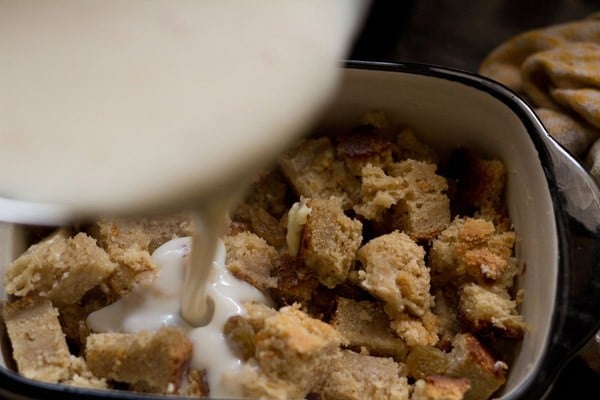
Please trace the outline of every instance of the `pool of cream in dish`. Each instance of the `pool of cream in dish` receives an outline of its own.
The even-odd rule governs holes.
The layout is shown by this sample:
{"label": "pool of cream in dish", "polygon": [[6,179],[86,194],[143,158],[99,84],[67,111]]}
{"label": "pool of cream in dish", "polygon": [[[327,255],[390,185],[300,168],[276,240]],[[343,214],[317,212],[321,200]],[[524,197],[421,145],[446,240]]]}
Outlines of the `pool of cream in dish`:
{"label": "pool of cream in dish", "polygon": [[186,270],[190,266],[192,238],[186,237],[169,241],[154,251],[151,257],[159,268],[158,276],[153,282],[138,287],[131,293],[112,304],[89,315],[87,322],[89,327],[95,332],[118,332],[133,333],[145,330],[155,330],[166,324],[182,327],[187,333],[193,344],[191,367],[199,370],[206,369],[208,382],[212,397],[233,396],[240,395],[235,388],[220,383],[223,376],[233,374],[243,366],[243,361],[234,355],[230,349],[223,333],[224,324],[230,316],[246,314],[242,303],[249,301],[271,304],[271,300],[251,285],[234,277],[225,267],[225,248],[222,241],[219,241],[214,259],[211,265],[206,284],[206,293],[214,307],[209,323],[201,327],[192,327],[180,317],[181,296]]}

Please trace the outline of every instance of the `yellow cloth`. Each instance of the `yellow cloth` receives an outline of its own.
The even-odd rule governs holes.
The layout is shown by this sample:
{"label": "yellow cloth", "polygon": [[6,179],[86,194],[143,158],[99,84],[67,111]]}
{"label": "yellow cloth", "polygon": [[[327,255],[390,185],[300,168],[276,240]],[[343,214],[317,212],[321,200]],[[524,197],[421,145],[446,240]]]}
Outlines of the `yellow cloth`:
{"label": "yellow cloth", "polygon": [[[511,38],[492,51],[481,63],[479,73],[505,85],[521,95],[531,104],[549,133],[570,152],[581,160],[587,159],[585,164],[600,185],[600,151],[589,152],[592,145],[600,136],[600,12],[581,20],[528,31]],[[593,147],[600,149],[600,144]]]}
{"label": "yellow cloth", "polygon": [[[581,160],[594,178],[600,185],[600,11],[583,20],[557,25],[522,33],[510,39],[493,50],[481,63],[479,73],[503,84],[518,93],[533,106],[536,113],[550,134],[566,149]],[[600,331],[595,338],[589,342],[579,354],[600,374]]]}

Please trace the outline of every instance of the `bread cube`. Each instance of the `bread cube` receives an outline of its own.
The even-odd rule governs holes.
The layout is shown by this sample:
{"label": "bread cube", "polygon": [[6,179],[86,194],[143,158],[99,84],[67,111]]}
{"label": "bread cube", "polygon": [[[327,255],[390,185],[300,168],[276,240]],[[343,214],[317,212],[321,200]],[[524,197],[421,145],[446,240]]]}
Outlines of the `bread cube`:
{"label": "bread cube", "polygon": [[95,376],[118,382],[129,384],[133,390],[143,392],[167,394],[177,392],[188,367],[192,352],[192,344],[183,331],[179,328],[165,326],[156,331],[145,331],[137,333],[99,333],[91,334],[87,339],[85,355],[89,368]]}
{"label": "bread cube", "polygon": [[63,380],[69,379],[71,358],[65,337],[58,320],[58,312],[47,298],[28,296],[11,303],[2,303],[2,315],[12,347],[12,356],[16,363],[19,374],[27,378],[56,383]]}
{"label": "bread cube", "polygon": [[348,274],[356,256],[356,252],[362,241],[362,223],[346,216],[342,208],[342,200],[338,197],[332,197],[328,199],[308,199],[307,206],[312,209],[308,215],[303,229],[298,257],[303,259],[307,266],[313,270],[321,283],[330,288],[346,280]]}
{"label": "bread cube", "polygon": [[353,197],[358,194],[359,186],[358,182],[345,167],[343,162],[335,159],[335,150],[332,142],[327,136],[316,139],[307,139],[294,148],[282,155],[279,159],[279,165],[284,175],[294,189],[297,195],[309,198],[322,198],[327,199],[332,196],[341,197],[344,209],[350,208],[354,202]]}
{"label": "bread cube", "polygon": [[505,383],[506,379],[507,364],[500,360],[496,360],[482,344],[471,334],[465,333],[456,335],[453,341],[453,348],[448,357],[449,363],[447,371],[448,376],[463,377],[469,380],[471,388],[464,396],[464,400],[472,400],[487,399],[501,386]]}
{"label": "bread cube", "polygon": [[275,286],[276,282],[275,278],[271,278],[271,270],[274,266],[278,256],[276,249],[269,245],[266,241],[255,234],[250,232],[242,232],[232,236],[224,236],[223,240],[226,250],[226,258],[225,263],[229,271],[239,279],[243,280],[263,291]]}
{"label": "bread cube", "polygon": [[390,328],[390,319],[384,311],[381,304],[371,301],[359,301],[343,298],[337,299],[337,307],[331,323],[342,336],[348,347],[354,350],[359,350],[365,347],[371,355],[392,357],[397,361],[405,361],[408,348],[405,342],[396,335]]}
{"label": "bread cube", "polygon": [[416,381],[414,385],[414,389],[411,400],[462,400],[464,397],[466,392],[471,388],[468,380],[463,378],[456,378],[440,375],[432,375]]}
{"label": "bread cube", "polygon": [[430,293],[430,280],[429,271],[425,264],[425,250],[404,233],[396,231],[389,234],[382,235],[370,241],[358,249],[357,258],[362,263],[362,269],[358,271],[361,286],[374,296],[386,302],[386,311],[393,318],[397,315],[407,312],[418,317],[422,316],[433,304],[433,299]]}
{"label": "bread cube", "polygon": [[457,313],[458,318],[463,325],[473,332],[480,333],[485,333],[494,332],[503,337],[516,339],[522,337],[527,327],[522,316],[518,314],[516,301],[512,300],[508,292],[503,288],[493,290],[493,287],[486,287],[473,283],[468,283],[460,287],[459,294],[460,298]]}
{"label": "bread cube", "polygon": [[60,230],[39,243],[31,246],[28,250],[9,265],[5,273],[5,285],[7,293],[19,296],[37,295],[49,298],[55,306],[64,306],[74,304],[89,290],[101,282],[115,270],[116,266],[110,259],[107,253],[96,244],[96,240],[83,233],[79,233],[71,238],[66,236],[65,232]]}
{"label": "bread cube", "polygon": [[409,400],[410,387],[407,381],[405,369],[402,364],[397,363],[390,358],[376,357],[356,353],[345,349],[340,356],[333,364],[332,370],[320,391],[324,399],[330,400],[361,400],[365,399],[384,400]]}

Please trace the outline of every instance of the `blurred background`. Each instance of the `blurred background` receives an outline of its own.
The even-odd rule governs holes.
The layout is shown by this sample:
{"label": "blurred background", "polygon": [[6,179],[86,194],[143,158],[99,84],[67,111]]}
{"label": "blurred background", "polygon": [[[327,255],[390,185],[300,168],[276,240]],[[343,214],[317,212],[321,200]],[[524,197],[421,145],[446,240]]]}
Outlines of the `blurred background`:
{"label": "blurred background", "polygon": [[476,71],[479,64],[488,53],[504,41],[517,34],[527,30],[579,19],[600,10],[600,0],[403,0],[373,0],[370,12],[350,58],[358,60],[420,62],[447,66],[470,71]]}
{"label": "blurred background", "polygon": [[[581,19],[600,10],[600,0],[434,0],[372,0],[371,8],[349,58],[353,60],[402,62],[420,62],[450,67],[477,73],[481,61],[497,46],[519,33],[529,30]],[[571,398],[584,399],[600,399],[600,376],[580,357],[575,357],[563,370],[547,399],[554,400]]]}

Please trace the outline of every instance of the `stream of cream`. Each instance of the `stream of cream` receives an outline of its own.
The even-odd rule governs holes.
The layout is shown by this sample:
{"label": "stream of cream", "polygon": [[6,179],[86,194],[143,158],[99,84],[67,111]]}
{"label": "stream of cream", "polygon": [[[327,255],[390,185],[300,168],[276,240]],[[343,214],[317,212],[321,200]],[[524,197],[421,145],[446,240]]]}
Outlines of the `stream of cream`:
{"label": "stream of cream", "polygon": [[159,268],[158,276],[154,281],[146,285],[137,287],[134,291],[112,304],[89,315],[87,321],[89,327],[96,332],[121,332],[132,333],[144,330],[155,330],[166,324],[182,327],[187,333],[193,344],[191,367],[199,370],[206,369],[211,397],[236,396],[235,388],[221,384],[222,375],[233,373],[242,366],[242,361],[231,352],[224,335],[223,328],[229,317],[246,313],[241,303],[249,301],[271,304],[270,300],[254,287],[232,276],[225,267],[225,250],[222,241],[217,242],[217,249],[214,259],[207,270],[206,295],[214,306],[206,324],[200,327],[192,327],[180,317],[181,297],[185,275],[190,268],[192,239],[188,237],[172,240],[162,245],[152,254],[152,258]]}

